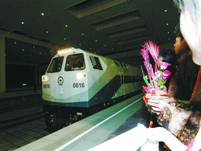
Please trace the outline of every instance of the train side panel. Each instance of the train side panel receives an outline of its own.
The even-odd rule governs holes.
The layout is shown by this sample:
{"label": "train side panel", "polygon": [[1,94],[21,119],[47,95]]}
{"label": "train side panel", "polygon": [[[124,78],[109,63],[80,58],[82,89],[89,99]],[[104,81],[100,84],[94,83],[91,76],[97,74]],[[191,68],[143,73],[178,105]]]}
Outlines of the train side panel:
{"label": "train side panel", "polygon": [[121,85],[116,93],[113,97],[113,99],[116,99],[122,96],[123,97],[127,97],[135,95],[138,91],[139,93],[139,87],[138,82],[139,76],[138,71],[139,73],[139,69],[128,65],[122,64],[121,65],[123,69],[121,81]]}
{"label": "train side panel", "polygon": [[[88,81],[89,87],[88,86],[89,102],[90,106],[96,105],[98,104],[102,104],[106,102],[109,102],[121,84],[121,80],[119,71],[116,67],[113,61],[110,59],[98,56],[100,57],[96,57],[98,58],[102,67],[99,68],[99,70],[94,69],[93,64],[92,66],[89,62],[90,68],[90,73],[88,77]],[[89,59],[91,57],[95,57],[93,55],[89,55]]]}

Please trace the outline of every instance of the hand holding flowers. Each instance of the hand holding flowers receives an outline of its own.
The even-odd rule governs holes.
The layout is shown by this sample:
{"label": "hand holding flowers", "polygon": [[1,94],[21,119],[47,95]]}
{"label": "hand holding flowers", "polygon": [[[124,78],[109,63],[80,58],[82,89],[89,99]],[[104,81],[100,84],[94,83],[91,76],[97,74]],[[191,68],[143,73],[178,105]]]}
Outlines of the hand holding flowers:
{"label": "hand holding flowers", "polygon": [[[159,50],[160,52],[159,46],[152,41],[147,41],[143,46],[141,50],[141,54],[143,58],[143,61],[145,70],[145,72],[141,66],[141,69],[143,74],[143,78],[145,82],[146,85],[142,86],[146,94],[143,98],[144,102],[149,106],[150,111],[154,113],[159,114],[163,111],[165,107],[169,107],[169,102],[175,101],[170,98],[167,97],[167,88],[165,84],[166,84],[167,79],[171,74],[171,72],[167,69],[170,65],[169,63],[162,60],[159,56]],[[150,56],[151,58],[152,56],[153,62],[151,65],[151,60]]]}

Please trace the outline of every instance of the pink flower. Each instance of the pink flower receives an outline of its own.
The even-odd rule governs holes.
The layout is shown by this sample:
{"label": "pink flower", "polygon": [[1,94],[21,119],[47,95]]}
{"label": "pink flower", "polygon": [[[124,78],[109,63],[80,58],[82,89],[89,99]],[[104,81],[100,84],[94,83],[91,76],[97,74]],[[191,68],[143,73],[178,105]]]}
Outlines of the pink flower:
{"label": "pink flower", "polygon": [[171,74],[172,73],[168,70],[165,70],[163,73],[163,77],[167,77],[166,78],[170,76]]}
{"label": "pink flower", "polygon": [[143,86],[143,90],[147,93],[149,93],[150,92],[148,87],[147,86]]}
{"label": "pink flower", "polygon": [[160,49],[158,45],[153,42],[153,41],[150,40],[144,44],[144,48],[148,50],[155,62],[156,64],[158,61],[159,53],[159,49]]}
{"label": "pink flower", "polygon": [[156,78],[159,78],[161,76],[161,72],[160,71],[156,71],[155,74]]}
{"label": "pink flower", "polygon": [[167,68],[169,65],[170,67],[170,64],[166,62],[161,62],[160,67],[162,70],[168,69]]}
{"label": "pink flower", "polygon": [[141,54],[144,60],[144,61],[148,61],[149,59],[149,54],[147,49],[146,48],[142,48],[141,50]]}

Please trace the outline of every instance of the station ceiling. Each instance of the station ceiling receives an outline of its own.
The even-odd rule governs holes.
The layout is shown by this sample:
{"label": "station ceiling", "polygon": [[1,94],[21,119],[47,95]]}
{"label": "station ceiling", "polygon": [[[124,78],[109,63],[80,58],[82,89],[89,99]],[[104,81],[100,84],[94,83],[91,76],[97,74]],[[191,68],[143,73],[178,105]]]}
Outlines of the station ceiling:
{"label": "station ceiling", "polygon": [[[155,40],[157,44],[162,44],[174,41],[174,32],[175,26],[178,22],[178,13],[171,0],[5,0],[0,0],[0,30],[32,38],[44,42],[63,47],[68,46],[72,46],[100,54],[105,55],[115,54],[125,52],[130,52],[137,53],[134,51],[139,51],[139,47],[143,44],[143,42],[150,39]],[[47,57],[48,51],[41,48],[36,50],[37,46],[27,46],[23,43],[17,42],[14,39],[9,40],[9,50],[13,52],[7,52],[10,58],[15,60],[15,56],[19,56],[19,52],[16,50],[22,51],[20,56],[26,53],[34,63],[40,62],[39,57]],[[21,43],[18,45],[15,43]]]}

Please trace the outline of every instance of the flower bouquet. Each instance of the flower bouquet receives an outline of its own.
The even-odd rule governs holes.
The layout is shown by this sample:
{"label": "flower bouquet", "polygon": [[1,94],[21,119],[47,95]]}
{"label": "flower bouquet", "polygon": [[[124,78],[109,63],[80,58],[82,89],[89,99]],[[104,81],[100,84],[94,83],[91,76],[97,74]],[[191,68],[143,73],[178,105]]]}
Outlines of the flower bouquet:
{"label": "flower bouquet", "polygon": [[[167,95],[167,89],[165,85],[166,82],[168,77],[171,75],[171,72],[166,68],[171,65],[170,64],[161,60],[159,56],[160,47],[152,41],[151,40],[146,42],[145,43],[141,49],[141,54],[143,58],[143,60],[145,71],[143,69],[141,65],[141,69],[143,74],[143,79],[146,85],[143,86],[143,90],[144,90],[146,94],[144,98],[145,103],[147,103],[147,98],[150,97],[146,95],[155,96],[163,96]],[[153,63],[151,63],[151,61],[150,57],[152,57]]]}

